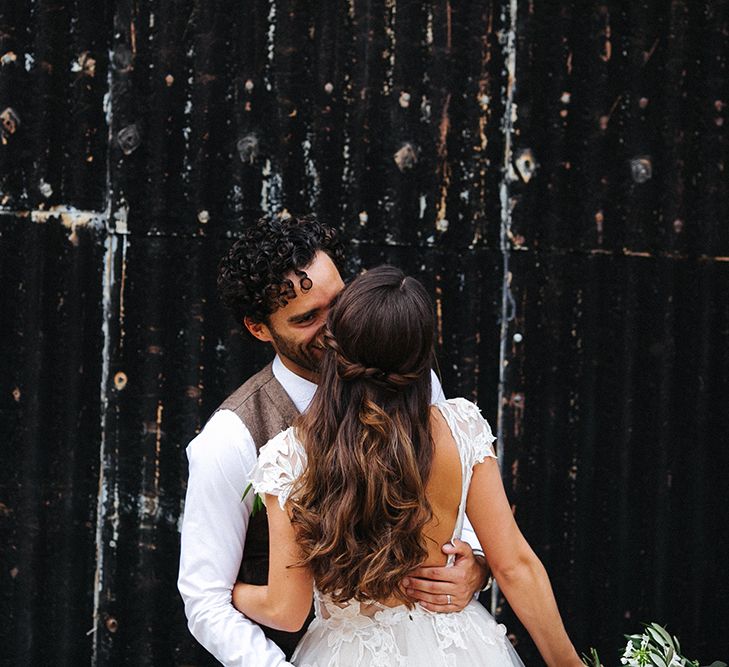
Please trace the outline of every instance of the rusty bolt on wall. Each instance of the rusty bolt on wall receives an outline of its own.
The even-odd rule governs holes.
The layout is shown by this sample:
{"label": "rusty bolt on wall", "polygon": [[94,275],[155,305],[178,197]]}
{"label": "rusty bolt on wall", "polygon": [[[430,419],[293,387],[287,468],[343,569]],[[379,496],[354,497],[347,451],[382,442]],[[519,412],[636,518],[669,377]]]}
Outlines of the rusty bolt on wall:
{"label": "rusty bolt on wall", "polygon": [[643,184],[652,178],[652,164],[650,156],[638,156],[630,160],[631,174],[633,181],[639,184]]}
{"label": "rusty bolt on wall", "polygon": [[534,175],[538,167],[538,164],[532,150],[529,148],[524,148],[519,150],[516,154],[514,162],[517,172],[524,183],[528,183]]}
{"label": "rusty bolt on wall", "polygon": [[126,375],[123,371],[120,371],[115,374],[114,379],[114,384],[115,388],[119,391],[123,390],[126,386],[128,379]]}
{"label": "rusty bolt on wall", "polygon": [[141,142],[141,138],[137,124],[132,124],[123,128],[118,132],[117,137],[118,143],[122,151],[125,155],[129,155],[137,149]]}
{"label": "rusty bolt on wall", "polygon": [[95,77],[96,69],[96,59],[92,57],[88,51],[81,52],[77,59],[72,63],[71,68],[72,71],[82,73],[83,76],[91,77]]}
{"label": "rusty bolt on wall", "polygon": [[402,172],[413,167],[418,161],[418,148],[409,142],[404,142],[394,155],[393,158],[399,170]]}
{"label": "rusty bolt on wall", "polygon": [[259,152],[259,141],[256,135],[251,133],[240,138],[237,142],[236,146],[240,160],[245,164],[253,164]]}
{"label": "rusty bolt on wall", "polygon": [[2,139],[2,143],[6,144],[8,140],[17,130],[20,125],[20,120],[18,114],[10,107],[6,107],[0,114],[0,120],[1,124],[0,135]]}

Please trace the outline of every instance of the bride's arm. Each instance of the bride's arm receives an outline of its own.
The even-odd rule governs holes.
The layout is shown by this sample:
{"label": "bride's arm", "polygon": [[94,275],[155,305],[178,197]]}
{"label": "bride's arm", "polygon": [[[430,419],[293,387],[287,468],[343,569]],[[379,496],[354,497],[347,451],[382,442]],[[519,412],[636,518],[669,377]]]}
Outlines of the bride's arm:
{"label": "bride's arm", "polygon": [[295,534],[287,513],[279,506],[278,497],[266,493],[265,498],[269,530],[269,562],[268,585],[259,586],[237,582],[233,590],[233,605],[248,618],[274,629],[292,632],[300,629],[308,616],[312,602],[313,584],[311,575],[307,567],[292,567],[301,557]]}
{"label": "bride's arm", "polygon": [[547,665],[577,667],[583,664],[579,658],[564,628],[547,574],[542,564],[521,533],[515,521],[505,494],[497,462],[489,457],[484,462],[475,465],[467,499],[467,511],[484,550],[494,576],[509,603],[533,639]]}

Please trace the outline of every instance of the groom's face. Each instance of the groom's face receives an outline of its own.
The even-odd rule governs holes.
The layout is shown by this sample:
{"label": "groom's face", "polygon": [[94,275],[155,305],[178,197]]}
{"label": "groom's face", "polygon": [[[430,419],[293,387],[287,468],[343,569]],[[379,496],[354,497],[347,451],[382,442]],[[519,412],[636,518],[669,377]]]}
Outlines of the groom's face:
{"label": "groom's face", "polygon": [[253,323],[248,320],[244,322],[253,335],[260,339],[271,343],[284,364],[294,373],[313,382],[317,381],[319,364],[322,356],[322,350],[318,341],[318,335],[326,321],[330,306],[344,287],[340,274],[330,257],[325,252],[319,251],[310,265],[304,269],[312,284],[308,291],[301,291],[299,283],[299,277],[292,273],[287,276],[294,285],[296,297],[270,315],[266,323]]}

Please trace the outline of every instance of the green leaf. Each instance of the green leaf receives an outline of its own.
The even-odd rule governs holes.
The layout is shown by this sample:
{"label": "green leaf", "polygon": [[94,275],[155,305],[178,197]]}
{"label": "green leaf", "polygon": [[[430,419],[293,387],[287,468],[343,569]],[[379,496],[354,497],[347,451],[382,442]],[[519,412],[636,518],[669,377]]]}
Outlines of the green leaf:
{"label": "green leaf", "polygon": [[251,514],[253,516],[259,512],[265,510],[265,505],[260,495],[259,494],[255,494],[252,507]]}
{"label": "green leaf", "polygon": [[661,626],[656,623],[652,623],[646,627],[646,630],[653,639],[664,646],[675,647],[673,640],[666,630]]}
{"label": "green leaf", "polygon": [[589,655],[583,653],[581,658],[583,663],[588,667],[602,667],[598,654],[595,648],[591,647],[589,651]]}
{"label": "green leaf", "polygon": [[726,662],[719,661],[715,661],[709,665],[705,667],[728,667]]}
{"label": "green leaf", "polygon": [[[265,510],[265,505],[263,500],[258,493],[254,493],[253,502],[251,512],[251,516],[255,516],[259,512]],[[241,503],[252,489],[252,481],[246,487],[241,498]]]}

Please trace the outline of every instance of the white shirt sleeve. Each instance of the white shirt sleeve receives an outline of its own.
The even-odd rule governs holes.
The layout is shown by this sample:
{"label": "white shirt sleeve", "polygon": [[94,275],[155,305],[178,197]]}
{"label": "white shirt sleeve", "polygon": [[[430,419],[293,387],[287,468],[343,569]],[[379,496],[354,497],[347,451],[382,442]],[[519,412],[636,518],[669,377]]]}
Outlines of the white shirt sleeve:
{"label": "white shirt sleeve", "polygon": [[446,400],[441,384],[435,372],[431,368],[431,404],[436,404],[442,402]]}
{"label": "white shirt sleeve", "polygon": [[477,551],[483,554],[483,550],[470,521],[466,515],[464,518],[461,537],[462,541],[467,542],[475,552]]}
{"label": "white shirt sleeve", "polygon": [[283,652],[265,636],[261,628],[235,609],[232,604],[232,590],[240,567],[253,494],[240,501],[248,482],[247,478],[256,463],[256,450],[248,429],[232,411],[221,410],[212,417],[201,432],[188,446],[189,476],[181,534],[181,552],[178,587],[183,599],[189,628],[193,636],[226,667],[280,667],[288,665]]}

